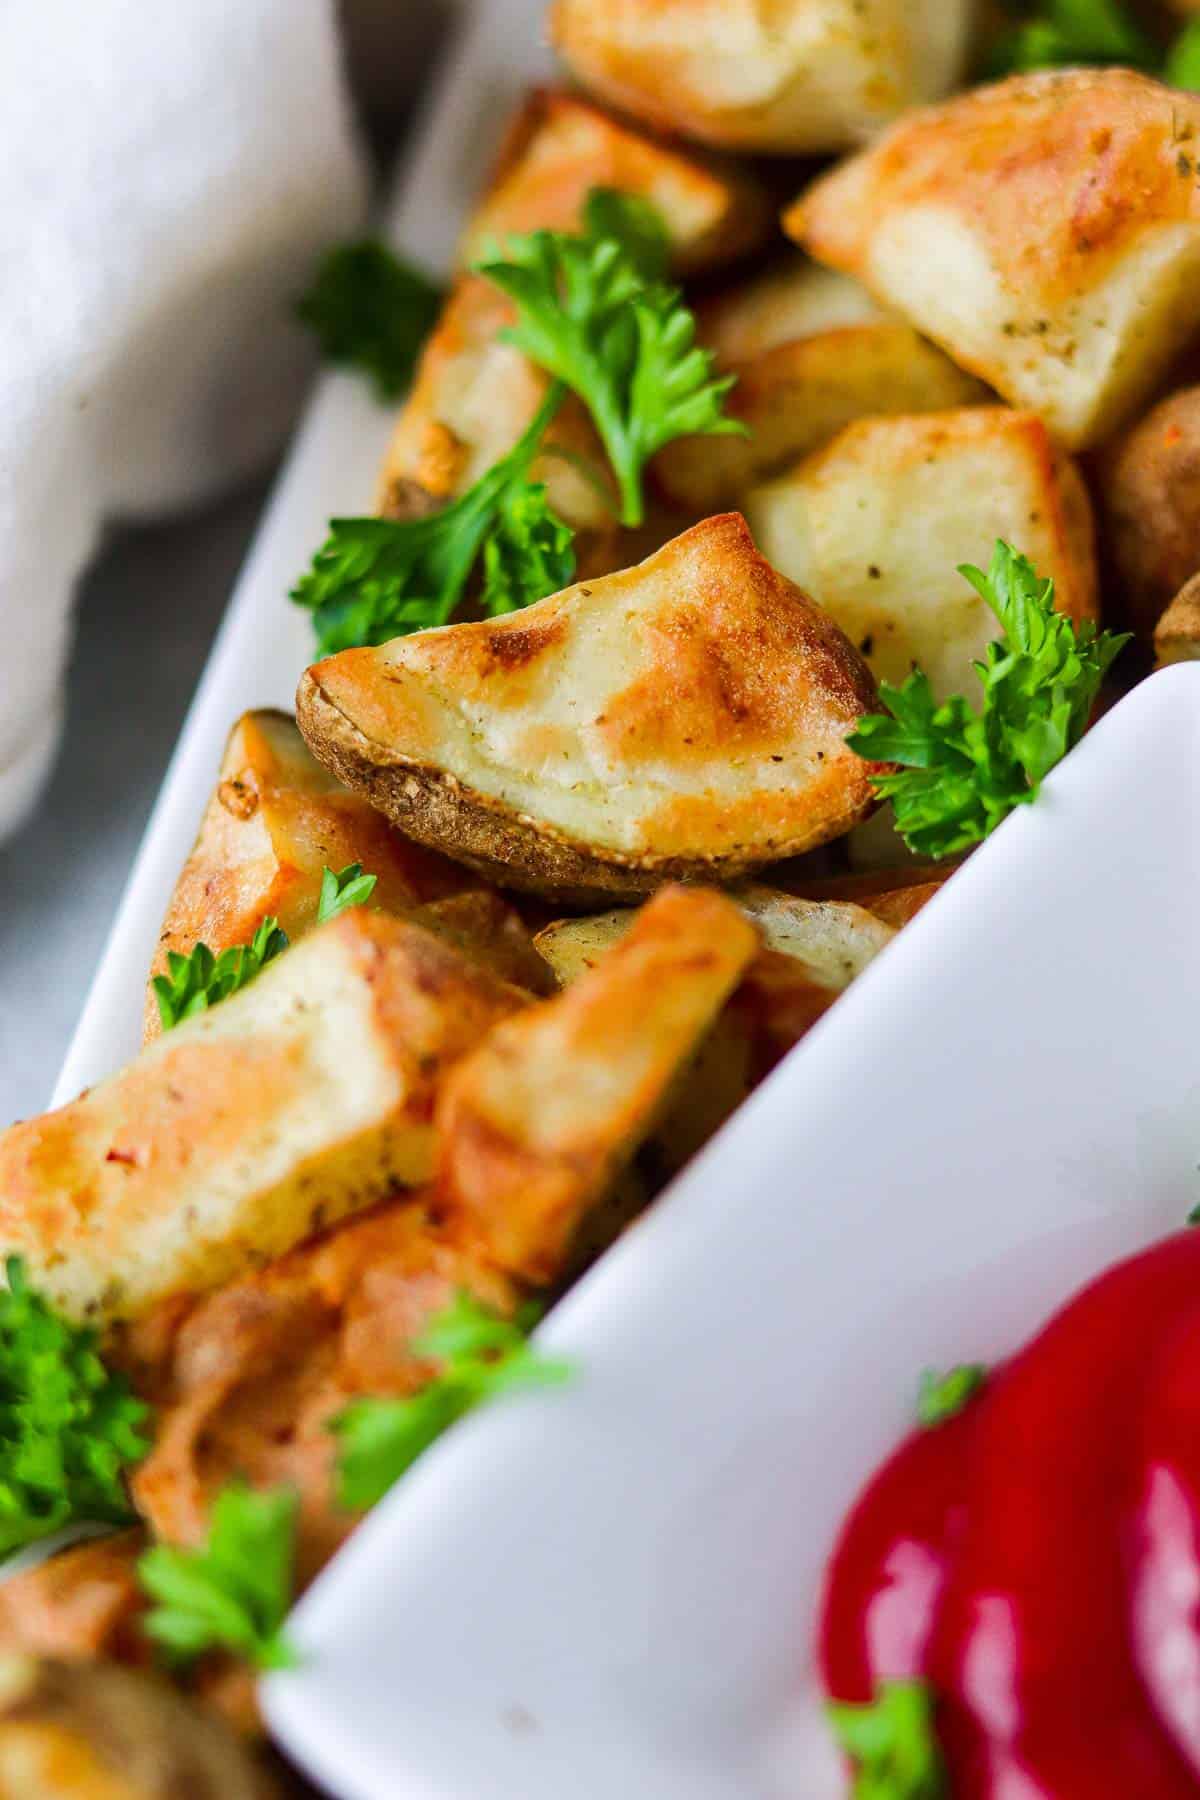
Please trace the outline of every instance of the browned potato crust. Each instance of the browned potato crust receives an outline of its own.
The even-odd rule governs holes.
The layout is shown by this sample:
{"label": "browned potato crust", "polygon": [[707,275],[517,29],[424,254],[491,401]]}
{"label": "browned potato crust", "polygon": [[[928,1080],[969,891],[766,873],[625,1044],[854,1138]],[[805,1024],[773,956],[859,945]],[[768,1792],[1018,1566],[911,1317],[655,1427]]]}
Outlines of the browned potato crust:
{"label": "browned potato crust", "polygon": [[487,255],[491,247],[506,236],[539,229],[578,230],[582,223],[584,204],[591,189],[605,186],[637,195],[653,203],[667,228],[673,268],[682,275],[732,260],[764,242],[774,224],[765,191],[747,172],[728,162],[646,134],[572,92],[542,88],[530,94],[513,120],[489,189],[466,227],[461,247],[462,262],[469,264]]}
{"label": "browned potato crust", "polygon": [[0,1800],[185,1800],[278,1800],[293,1787],[282,1784],[215,1718],[157,1677],[111,1664],[82,1664],[10,1656],[0,1661]]}
{"label": "browned potato crust", "polygon": [[1184,587],[1164,613],[1155,631],[1155,647],[1158,664],[1162,666],[1176,662],[1200,659],[1200,573]]}
{"label": "browned potato crust", "polygon": [[787,230],[817,258],[856,277],[1010,401],[1037,412],[1064,442],[1075,448],[1101,441],[1127,417],[1200,325],[1200,186],[1196,174],[1200,99],[1124,69],[1094,69],[1022,75],[904,119],[875,144],[813,185],[786,217]]}
{"label": "browned potato crust", "polygon": [[[323,867],[338,870],[355,861],[378,877],[371,905],[397,914],[462,891],[464,882],[461,868],[402,837],[360,796],[347,791],[311,756],[292,717],[280,711],[264,710],[245,714],[232,730],[195,848],[185,864],[167,910],[151,974],[164,972],[169,951],[186,954],[200,941],[215,951],[250,941],[264,916],[275,915],[293,943],[315,925]],[[145,1037],[156,1037],[161,1027],[152,989],[145,1008]]]}
{"label": "browned potato crust", "polygon": [[1120,589],[1120,603],[1134,629],[1148,639],[1166,606],[1200,568],[1200,387],[1191,387],[1166,397],[1126,433],[1109,445],[1098,459],[1097,474],[1107,539]]}
{"label": "browned potato crust", "polygon": [[31,1278],[68,1317],[109,1325],[138,1317],[173,1295],[207,1290],[285,1251],[319,1226],[429,1179],[434,1157],[432,1114],[436,1089],[451,1063],[476,1045],[484,1030],[526,1000],[421,928],[356,908],[324,926],[271,963],[249,987],[149,1044],[127,1068],[56,1111],[13,1126],[0,1137],[0,1237],[10,1253],[24,1257]]}
{"label": "browned potato crust", "polygon": [[621,940],[560,996],[528,1010],[524,1018],[492,1033],[446,1085],[438,1109],[441,1188],[453,1220],[477,1237],[500,1266],[534,1284],[558,1278],[580,1225],[651,1130],[679,1075],[694,1055],[759,946],[757,933],[732,902],[708,890],[671,888],[645,906]]}
{"label": "browned potato crust", "polygon": [[956,84],[965,59],[972,10],[966,0],[778,0],[767,6],[760,0],[555,0],[550,21],[552,38],[569,66],[585,85],[637,116],[701,140],[738,148],[782,152],[833,150],[864,140],[908,106],[941,96]]}
{"label": "browned potato crust", "polygon": [[759,555],[742,518],[728,514],[696,526],[635,569],[574,587],[500,621],[455,626],[337,655],[307,671],[297,697],[299,724],[316,756],[414,836],[510,885],[578,904],[605,895],[636,897],[673,878],[731,878],[839,835],[871,811],[870,768],[845,747],[845,735],[876,701],[864,662],[830,620]]}

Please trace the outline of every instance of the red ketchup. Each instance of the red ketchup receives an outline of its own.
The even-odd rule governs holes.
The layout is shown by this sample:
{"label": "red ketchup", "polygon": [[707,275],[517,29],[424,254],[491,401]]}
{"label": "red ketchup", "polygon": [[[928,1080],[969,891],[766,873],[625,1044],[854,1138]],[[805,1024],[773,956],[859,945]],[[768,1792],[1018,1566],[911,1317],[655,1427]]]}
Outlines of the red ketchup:
{"label": "red ketchup", "polygon": [[1074,1299],[952,1419],[910,1437],[870,1484],[846,1521],[827,1576],[819,1633],[826,1691],[838,1701],[868,1702],[884,1682],[924,1680],[935,1698],[938,1735],[953,1800],[1196,1800],[1200,1793],[1200,1231],[1190,1231],[1112,1269]]}

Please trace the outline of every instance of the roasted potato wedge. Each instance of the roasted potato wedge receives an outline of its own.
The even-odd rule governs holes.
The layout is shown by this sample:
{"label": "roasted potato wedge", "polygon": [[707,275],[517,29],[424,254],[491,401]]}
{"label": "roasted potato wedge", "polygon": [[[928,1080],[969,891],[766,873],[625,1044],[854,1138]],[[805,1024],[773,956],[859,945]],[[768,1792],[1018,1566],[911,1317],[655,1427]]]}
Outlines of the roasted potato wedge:
{"label": "roasted potato wedge", "polygon": [[672,265],[677,274],[690,273],[732,260],[765,242],[774,222],[764,189],[747,173],[728,163],[649,136],[569,91],[534,90],[513,120],[489,189],[467,226],[460,251],[466,266],[486,256],[505,236],[539,229],[576,230],[582,224],[584,204],[592,188],[617,188],[652,202],[664,222],[670,240]]}
{"label": "roasted potato wedge", "polygon": [[[400,413],[381,472],[377,505],[383,516],[409,516],[414,492],[423,495],[428,505],[441,506],[458,496],[512,449],[533,420],[546,395],[550,379],[499,334],[516,318],[508,299],[481,277],[465,276],[455,286],[434,331],[424,346],[412,390]],[[531,479],[545,484],[551,506],[579,535],[576,546],[581,569],[610,568],[619,533],[602,493],[570,460],[578,457],[600,472],[607,468],[602,447],[582,404],[569,395],[544,435],[545,452],[532,464]]]}
{"label": "roasted potato wedge", "polygon": [[452,1219],[481,1242],[489,1258],[519,1278],[539,1285],[560,1277],[582,1222],[612,1185],[667,1105],[676,1080],[688,1066],[758,948],[758,934],[732,902],[706,889],[668,889],[640,911],[619,943],[559,997],[528,1010],[524,1019],[494,1030],[444,1087],[438,1109],[440,1187]]}
{"label": "roasted potato wedge", "polygon": [[169,1295],[206,1290],[286,1250],[318,1227],[428,1178],[433,1167],[433,1097],[448,1067],[524,998],[429,933],[386,916],[354,908],[274,960],[249,987],[156,1040],[128,1068],[56,1111],[16,1125],[0,1136],[0,1241],[26,1261],[31,1280],[69,1317],[106,1326],[135,1317]]}
{"label": "roasted potato wedge", "polygon": [[1200,567],[1200,387],[1192,387],[1170,395],[1103,451],[1097,461],[1097,481],[1106,543],[1115,564],[1121,606],[1133,628],[1148,640],[1165,609]]}
{"label": "roasted potato wedge", "polygon": [[845,735],[876,702],[866,665],[831,621],[759,555],[740,516],[708,519],[636,568],[571,588],[504,619],[419,633],[375,649],[350,649],[308,670],[296,700],[301,728],[316,756],[411,835],[506,883],[571,903],[644,894],[673,877],[734,877],[837,836],[871,811],[870,768],[846,748]]}
{"label": "roasted potato wedge", "polygon": [[563,59],[585,86],[642,119],[700,140],[741,149],[777,152],[832,151],[864,140],[911,105],[940,97],[955,85],[964,67],[973,10],[966,0],[784,0],[767,8],[757,0],[630,0],[554,0],[550,33]]}
{"label": "roasted potato wedge", "polygon": [[434,1373],[410,1348],[423,1326],[460,1291],[468,1291],[500,1312],[513,1312],[520,1297],[505,1276],[435,1226],[425,1194],[405,1204],[392,1202],[300,1246],[281,1259],[203,1299],[177,1324],[147,1385],[156,1403],[156,1443],[131,1483],[138,1508],[161,1540],[193,1545],[207,1537],[212,1501],[234,1475],[260,1487],[293,1486],[299,1495],[296,1568],[301,1585],[315,1576],[357,1523],[358,1515],[339,1507],[335,1493],[336,1441],[329,1432],[330,1417],[351,1400],[365,1394],[398,1398],[418,1390]]}
{"label": "roasted potato wedge", "polygon": [[1097,616],[1096,579],[1090,504],[1076,466],[1053,443],[1037,417],[990,406],[916,417],[864,420],[850,426],[825,448],[747,498],[747,515],[769,561],[817,598],[857,646],[878,678],[899,684],[915,663],[926,671],[938,696],[972,691],[972,664],[999,633],[995,615],[956,570],[961,563],[987,564],[996,538],[1009,539],[1055,580],[1057,605],[1076,620]]}
{"label": "roasted potato wedge", "polygon": [[219,1720],[157,1677],[112,1664],[85,1664],[11,1656],[0,1659],[0,1800],[184,1800],[278,1800],[300,1790],[274,1776]]}
{"label": "roasted potato wedge", "polygon": [[[181,872],[165,918],[151,975],[166,971],[168,952],[187,954],[200,940],[216,951],[249,941],[265,915],[275,915],[293,943],[315,925],[323,869],[358,862],[378,877],[371,905],[397,914],[463,891],[461,868],[400,836],[362,797],[346,790],[311,756],[292,718],[282,712],[263,710],[245,714],[232,730],[195,848]],[[157,1036],[161,1027],[152,988],[145,1007],[145,1037]]]}
{"label": "roasted potato wedge", "polygon": [[1066,445],[1077,448],[1101,442],[1131,414],[1200,324],[1200,192],[1195,163],[1200,101],[1127,69],[1060,70],[1019,76],[904,119],[875,144],[812,186],[785,218],[788,230],[813,256],[857,278],[1012,403],[1036,412]]}
{"label": "roasted potato wedge", "polygon": [[137,1576],[137,1561],[147,1545],[143,1530],[134,1529],[76,1543],[0,1583],[0,1658],[21,1654],[79,1660],[97,1658],[141,1664],[151,1659],[151,1647],[139,1624],[147,1602]]}
{"label": "roasted potato wedge", "polygon": [[1184,587],[1159,620],[1154,638],[1157,661],[1160,667],[1177,662],[1200,659],[1200,573]]}

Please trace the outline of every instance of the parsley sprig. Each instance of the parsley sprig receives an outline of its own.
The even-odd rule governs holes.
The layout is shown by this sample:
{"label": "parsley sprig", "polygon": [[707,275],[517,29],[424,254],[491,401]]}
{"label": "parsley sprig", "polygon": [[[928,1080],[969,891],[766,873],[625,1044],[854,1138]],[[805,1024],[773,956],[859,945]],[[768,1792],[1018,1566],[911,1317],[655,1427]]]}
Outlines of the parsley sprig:
{"label": "parsley sprig", "polygon": [[250,944],[231,946],[216,954],[201,941],[186,955],[173,951],[168,953],[168,974],[156,976],[152,983],[164,1032],[204,1011],[243,988],[260,973],[262,968],[288,947],[289,941],[274,915],[262,920]]}
{"label": "parsley sprig", "polygon": [[544,486],[527,479],[545,430],[560,406],[564,391],[556,383],[518,443],[457,500],[436,513],[406,521],[371,518],[338,518],[330,522],[330,534],[290,596],[297,604],[311,609],[321,657],[360,645],[372,645],[449,621],[479,560],[484,559],[480,606],[488,617],[511,611],[567,586],[574,575],[573,532],[549,507]]}
{"label": "parsley sprig", "polygon": [[1029,560],[999,540],[987,575],[967,564],[959,570],[994,611],[1004,630],[1003,639],[990,645],[984,662],[974,664],[983,688],[983,709],[977,714],[961,694],[938,704],[926,675],[917,668],[899,689],[882,683],[879,691],[888,713],[866,716],[846,742],[862,757],[905,765],[900,771],[874,778],[875,793],[894,802],[896,829],[913,852],[938,859],[980,843],[1016,806],[1036,800],[1042,780],[1083,734],[1102,679],[1129,636],[1098,631],[1090,621],[1078,627],[1054,609],[1054,582],[1040,580]]}
{"label": "parsley sprig", "polygon": [[377,882],[377,876],[370,873],[364,874],[361,863],[354,862],[336,873],[326,865],[323,870],[316,923],[321,925],[338,916],[347,909],[366,904],[373,892]]}
{"label": "parsley sprig", "polygon": [[508,1393],[562,1384],[572,1373],[568,1364],[542,1356],[527,1340],[537,1313],[526,1310],[517,1320],[507,1320],[463,1291],[447,1308],[430,1321],[411,1347],[417,1356],[441,1364],[440,1373],[418,1393],[403,1399],[365,1398],[351,1403],[330,1424],[339,1440],[337,1472],[340,1504],[362,1510],[374,1504],[444,1431],[469,1412]]}
{"label": "parsley sprig", "polygon": [[679,290],[662,280],[666,259],[665,233],[652,225],[653,211],[644,203],[602,188],[590,195],[581,234],[542,230],[508,239],[506,246],[476,267],[515,303],[519,320],[502,335],[581,397],[590,411],[617,478],[622,524],[637,527],[645,517],[643,474],[648,459],[672,440],[685,435],[747,434],[745,426],[724,414],[724,403],[736,377],[713,377],[714,355],[696,344],[696,323]]}
{"label": "parsley sprig", "polygon": [[0,1292],[0,1557],[78,1521],[125,1524],[133,1517],[124,1482],[124,1471],[145,1455],[150,1446],[140,1431],[150,1415],[122,1377],[109,1372],[97,1352],[95,1331],[70,1324],[29,1287],[21,1259],[12,1256],[6,1261],[7,1289]]}
{"label": "parsley sprig", "polygon": [[1048,68],[1082,65],[1120,65],[1159,75],[1170,85],[1191,89],[1200,87],[1200,22],[1192,21],[1176,38],[1165,58],[1152,37],[1145,32],[1123,0],[1045,0],[1034,9],[1034,16],[1023,19],[1001,36],[990,59],[989,73],[998,75]]}
{"label": "parsley sprig", "polygon": [[327,361],[358,367],[371,377],[381,400],[395,400],[410,384],[420,347],[435,321],[442,301],[438,288],[377,240],[364,240],[332,249],[322,261],[308,291],[296,304],[297,317],[317,335]]}
{"label": "parsley sprig", "polygon": [[920,1379],[917,1404],[918,1422],[925,1428],[931,1428],[958,1415],[981,1389],[987,1379],[987,1366],[979,1363],[958,1365],[941,1375],[934,1369],[923,1370]]}
{"label": "parsley sprig", "polygon": [[827,1705],[827,1715],[839,1744],[856,1765],[852,1800],[942,1800],[949,1792],[944,1764],[934,1731],[932,1695],[925,1682],[913,1681],[882,1684],[874,1701],[863,1706],[834,1702]]}
{"label": "parsley sprig", "polygon": [[184,1665],[213,1648],[231,1651],[262,1671],[294,1667],[298,1659],[285,1633],[284,1623],[293,1592],[298,1495],[288,1487],[260,1492],[236,1481],[223,1488],[214,1501],[208,1540],[203,1547],[189,1550],[159,1543],[139,1559],[138,1572],[142,1586],[156,1605],[145,1615],[145,1630],[174,1663]]}

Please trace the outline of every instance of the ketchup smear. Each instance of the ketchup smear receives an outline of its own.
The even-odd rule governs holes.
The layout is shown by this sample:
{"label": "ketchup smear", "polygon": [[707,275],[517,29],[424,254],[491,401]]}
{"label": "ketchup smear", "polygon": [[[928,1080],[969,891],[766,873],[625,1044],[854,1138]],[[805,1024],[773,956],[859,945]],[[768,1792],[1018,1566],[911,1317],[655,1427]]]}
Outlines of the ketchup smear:
{"label": "ketchup smear", "polygon": [[955,1418],[911,1436],[868,1486],[844,1526],[827,1576],[820,1629],[821,1666],[827,1691],[839,1701],[869,1702],[884,1682],[923,1680],[933,1690],[938,1735],[954,1800],[1196,1800],[1200,1792],[1200,1232],[1192,1230],[1114,1268],[1073,1299],[1018,1356],[998,1371]]}

